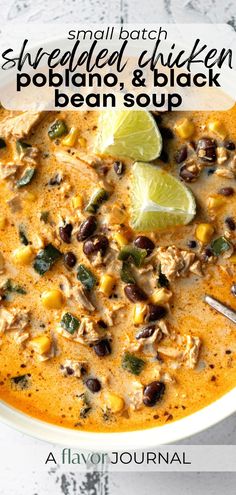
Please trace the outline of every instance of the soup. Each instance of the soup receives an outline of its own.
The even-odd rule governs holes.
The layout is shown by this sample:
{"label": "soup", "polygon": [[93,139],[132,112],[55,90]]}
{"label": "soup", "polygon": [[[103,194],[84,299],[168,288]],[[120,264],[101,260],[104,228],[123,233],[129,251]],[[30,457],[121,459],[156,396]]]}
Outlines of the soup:
{"label": "soup", "polygon": [[236,309],[235,239],[236,203],[236,131],[235,127],[236,107],[227,112],[167,113],[153,116],[162,136],[163,146],[159,158],[144,166],[167,172],[192,192],[197,204],[196,214],[189,223],[155,229],[134,230],[132,219],[132,198],[134,183],[133,159],[94,154],[94,144],[100,131],[98,112],[14,113],[1,109],[0,136],[0,254],[0,396],[2,400],[33,417],[65,427],[100,432],[124,431],[159,426],[184,417],[211,403],[235,386],[236,376],[234,325],[205,305],[203,298],[207,293]]}

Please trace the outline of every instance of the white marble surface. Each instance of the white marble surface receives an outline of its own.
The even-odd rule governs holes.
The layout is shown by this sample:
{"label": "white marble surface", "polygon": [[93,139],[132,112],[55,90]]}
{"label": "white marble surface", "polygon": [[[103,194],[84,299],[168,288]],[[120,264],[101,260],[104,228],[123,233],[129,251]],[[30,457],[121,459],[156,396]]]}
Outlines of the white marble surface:
{"label": "white marble surface", "polygon": [[[65,474],[61,468],[54,470],[40,465],[36,467],[29,459],[22,469],[22,458],[30,459],[39,448],[40,444],[37,440],[31,439],[3,425],[0,425],[0,495],[124,495],[128,494],[147,495],[151,493],[167,495],[188,495],[205,494],[209,495],[225,493],[230,495],[235,493],[236,474],[207,473],[203,474],[199,473],[159,473],[147,474],[143,473],[117,474],[111,474],[103,481],[92,472],[84,474],[75,471]],[[226,22],[236,28],[236,0],[105,0],[0,0],[1,16],[1,22],[9,21],[9,37],[11,32],[10,21],[32,22],[78,22],[141,22]],[[198,435],[188,439],[183,443],[216,444],[236,444],[236,414],[216,426]],[[48,444],[48,452],[53,447]],[[14,453],[12,461],[10,452]]]}

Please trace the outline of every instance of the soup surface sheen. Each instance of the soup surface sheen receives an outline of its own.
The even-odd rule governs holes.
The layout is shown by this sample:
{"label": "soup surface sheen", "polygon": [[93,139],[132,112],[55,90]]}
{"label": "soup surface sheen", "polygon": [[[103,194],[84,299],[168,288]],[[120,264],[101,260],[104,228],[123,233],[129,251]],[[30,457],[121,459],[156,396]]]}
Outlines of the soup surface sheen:
{"label": "soup surface sheen", "polygon": [[[98,132],[98,112],[49,113],[37,115],[11,113],[2,109],[0,127],[0,287],[0,399],[30,415],[48,422],[72,428],[107,432],[140,429],[162,425],[190,414],[212,402],[234,387],[236,382],[236,344],[233,324],[204,304],[203,296],[207,293],[236,309],[235,236],[236,206],[236,125],[236,107],[227,112],[186,114],[178,112],[155,117],[163,137],[163,152],[154,163],[183,181],[193,192],[197,205],[197,214],[189,224],[152,232],[134,232],[130,226],[130,201],[132,190],[132,160],[116,157],[100,157],[93,154],[93,146]],[[141,267],[135,267],[131,255],[123,267],[131,271],[126,282],[121,280],[122,261],[117,258],[124,245],[131,246],[140,234],[153,240],[155,248],[146,257]],[[148,298],[144,301],[129,300],[123,290],[133,276]],[[109,196],[95,206],[94,213],[84,211],[97,187],[107,190]],[[49,128],[57,119],[67,125],[62,134],[48,136]],[[184,121],[191,129],[184,138],[179,136],[178,126]],[[85,233],[79,226],[91,215],[90,225]],[[218,238],[218,254],[212,248],[212,242]],[[202,145],[199,141],[202,137],[212,140]],[[135,246],[145,247],[140,240]]]}

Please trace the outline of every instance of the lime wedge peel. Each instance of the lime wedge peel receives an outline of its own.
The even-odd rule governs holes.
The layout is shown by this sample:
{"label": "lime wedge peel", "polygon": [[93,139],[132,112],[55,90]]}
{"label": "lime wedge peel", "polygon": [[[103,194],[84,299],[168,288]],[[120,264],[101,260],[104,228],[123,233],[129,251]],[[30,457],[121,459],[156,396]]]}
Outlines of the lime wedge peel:
{"label": "lime wedge peel", "polygon": [[131,212],[131,225],[134,230],[148,232],[175,226],[188,224],[192,220],[196,213],[196,205],[194,197],[191,191],[180,181],[165,171],[158,167],[146,163],[136,162],[133,167],[132,201]]}
{"label": "lime wedge peel", "polygon": [[152,161],[160,156],[162,148],[162,138],[159,130],[152,115],[148,111],[107,110],[103,110],[100,115],[98,125],[98,134],[94,152],[103,155],[109,155],[117,157],[125,157],[140,161]]}

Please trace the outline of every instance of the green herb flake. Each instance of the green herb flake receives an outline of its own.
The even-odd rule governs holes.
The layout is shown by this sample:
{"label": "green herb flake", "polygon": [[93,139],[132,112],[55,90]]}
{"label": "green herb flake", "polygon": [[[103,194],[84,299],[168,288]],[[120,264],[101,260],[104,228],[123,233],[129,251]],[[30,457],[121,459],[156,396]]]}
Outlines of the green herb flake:
{"label": "green herb flake", "polygon": [[16,150],[20,158],[25,155],[25,150],[32,147],[31,144],[29,144],[21,140],[17,140],[16,145]]}
{"label": "green herb flake", "polygon": [[60,323],[61,327],[67,331],[72,335],[74,334],[79,327],[80,325],[80,320],[79,320],[74,316],[70,313],[68,312],[64,314],[62,319]]}
{"label": "green herb flake", "polygon": [[20,241],[23,245],[27,246],[29,243],[29,242],[25,233],[24,227],[22,226],[20,226],[19,229],[19,235]]}
{"label": "green herb flake", "polygon": [[81,419],[85,419],[89,414],[90,413],[92,408],[89,406],[83,406],[85,407],[81,408],[80,413],[80,417]]}
{"label": "green herb flake", "polygon": [[168,279],[165,274],[162,273],[161,268],[161,264],[159,267],[159,273],[157,281],[157,284],[159,288],[166,287],[164,288],[169,288],[170,284],[169,280]]}
{"label": "green herb flake", "polygon": [[85,265],[81,264],[78,267],[77,277],[78,279],[87,290],[92,290],[96,283],[96,279],[95,277],[92,273]]}
{"label": "green herb flake", "polygon": [[211,250],[212,248],[213,255],[218,256],[231,248],[231,243],[223,236],[212,241],[211,246]]}
{"label": "green herb flake", "polygon": [[48,244],[45,248],[38,253],[34,261],[33,267],[38,274],[42,275],[49,271],[57,260],[59,260],[62,255],[60,251],[55,247],[51,244]]}
{"label": "green herb flake", "polygon": [[122,261],[126,261],[130,260],[137,267],[141,267],[147,255],[147,251],[145,249],[137,248],[138,247],[127,245],[129,246],[124,246],[121,250],[118,256],[118,259]]}
{"label": "green herb flake", "polygon": [[19,285],[14,283],[11,279],[8,279],[4,285],[3,288],[4,292],[9,293],[17,293],[22,295],[26,295],[27,293],[25,289],[23,287]]}
{"label": "green herb flake", "polygon": [[64,120],[59,119],[52,123],[48,130],[48,135],[51,140],[53,140],[59,138],[68,133],[68,129],[66,124]]}
{"label": "green herb flake", "polygon": [[41,221],[46,224],[49,223],[50,212],[48,211],[42,211],[40,214],[40,221]]}
{"label": "green herb flake", "polygon": [[16,182],[16,186],[19,188],[23,187],[29,184],[32,180],[35,174],[36,169],[34,167],[31,167],[27,168],[21,178]]}
{"label": "green herb flake", "polygon": [[127,352],[123,355],[122,362],[122,367],[127,371],[135,375],[139,375],[142,371],[145,365],[145,361],[128,352]]}
{"label": "green herb flake", "polygon": [[97,189],[93,194],[88,204],[85,209],[85,211],[86,211],[93,214],[97,212],[99,208],[102,204],[104,201],[108,200],[109,196],[109,193],[103,188],[99,188],[101,189]]}
{"label": "green herb flake", "polygon": [[30,385],[30,376],[29,374],[26,374],[22,375],[18,375],[14,377],[11,378],[11,383],[12,387],[18,390],[21,390],[28,389]]}
{"label": "green herb flake", "polygon": [[127,284],[134,284],[136,281],[134,276],[132,272],[132,269],[129,263],[130,262],[124,261],[120,272],[120,276],[122,281]]}

